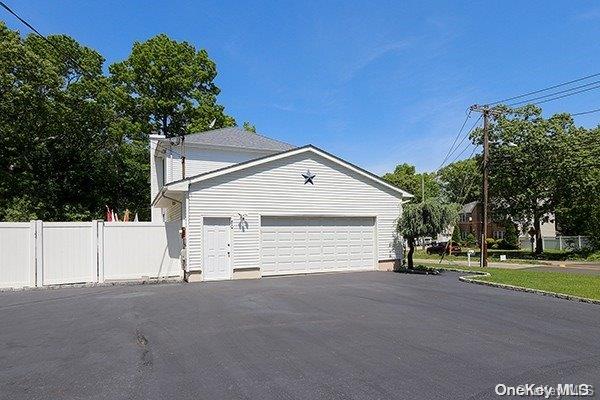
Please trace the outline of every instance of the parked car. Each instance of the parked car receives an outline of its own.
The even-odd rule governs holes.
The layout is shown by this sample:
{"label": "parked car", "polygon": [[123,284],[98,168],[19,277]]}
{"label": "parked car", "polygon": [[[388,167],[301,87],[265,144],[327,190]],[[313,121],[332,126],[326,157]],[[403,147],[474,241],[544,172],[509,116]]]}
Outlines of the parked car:
{"label": "parked car", "polygon": [[461,248],[458,243],[454,242],[448,247],[448,242],[440,242],[436,244],[431,246],[426,249],[427,254],[442,254],[444,253],[448,254],[452,253],[453,254],[461,252]]}

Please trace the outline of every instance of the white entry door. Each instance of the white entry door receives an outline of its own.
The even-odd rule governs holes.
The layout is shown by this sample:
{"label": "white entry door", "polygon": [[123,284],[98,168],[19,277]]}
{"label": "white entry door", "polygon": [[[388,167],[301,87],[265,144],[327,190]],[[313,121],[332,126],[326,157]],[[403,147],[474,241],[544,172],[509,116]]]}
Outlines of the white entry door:
{"label": "white entry door", "polygon": [[204,217],[203,240],[203,276],[204,280],[222,280],[231,279],[230,262],[230,218],[212,217]]}
{"label": "white entry door", "polygon": [[375,270],[375,219],[371,217],[305,217],[263,216],[261,220],[261,264],[263,276],[286,274],[336,271],[365,270]]}

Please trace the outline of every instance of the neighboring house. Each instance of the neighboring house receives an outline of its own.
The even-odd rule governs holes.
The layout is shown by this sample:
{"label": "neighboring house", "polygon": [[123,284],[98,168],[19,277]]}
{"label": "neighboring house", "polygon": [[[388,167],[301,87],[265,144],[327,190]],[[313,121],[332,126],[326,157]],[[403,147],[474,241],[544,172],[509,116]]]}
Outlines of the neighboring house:
{"label": "neighboring house", "polygon": [[[476,201],[465,204],[459,212],[459,220],[458,225],[461,232],[461,237],[466,238],[469,234],[473,235],[479,244],[481,240],[483,223],[483,208],[480,202]],[[493,221],[489,221],[488,224],[487,234],[488,238],[500,239],[504,238],[506,228],[501,224]]]}
{"label": "neighboring house", "polygon": [[[474,201],[464,205],[459,213],[459,226],[461,231],[461,235],[464,239],[470,233],[474,235],[478,243],[480,242],[482,228],[483,208],[480,202]],[[502,224],[492,220],[488,224],[488,238],[500,239],[504,238],[506,227]],[[556,230],[554,216],[550,214],[548,222],[541,225],[542,236],[547,237],[556,237]],[[520,237],[528,236],[526,227],[524,231],[522,226],[518,226]]]}
{"label": "neighboring house", "polygon": [[[271,275],[336,271],[389,269],[403,257],[401,241],[396,232],[396,222],[401,213],[403,203],[413,196],[369,172],[311,145],[297,147],[234,127],[186,135],[183,149],[177,138],[169,139],[156,135],[151,135],[151,177],[153,220],[181,220],[187,243],[183,253],[188,280],[216,280],[257,277]],[[181,154],[185,155],[185,179],[182,179]]]}

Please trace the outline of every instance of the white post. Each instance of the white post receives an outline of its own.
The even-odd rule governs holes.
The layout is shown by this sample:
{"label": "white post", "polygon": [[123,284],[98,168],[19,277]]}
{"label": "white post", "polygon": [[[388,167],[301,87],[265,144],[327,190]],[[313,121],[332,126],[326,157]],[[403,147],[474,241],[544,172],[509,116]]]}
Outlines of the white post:
{"label": "white post", "polygon": [[582,247],[581,235],[578,235],[578,249],[580,250]]}
{"label": "white post", "polygon": [[91,249],[90,247],[92,261],[90,267],[90,275],[89,282],[95,283],[98,282],[98,220],[92,220],[91,229]]}
{"label": "white post", "polygon": [[97,221],[97,249],[96,247],[97,255],[97,275],[99,283],[104,283],[105,280],[104,275],[104,228],[105,226],[104,221]]}
{"label": "white post", "polygon": [[470,251],[467,252],[468,262],[468,267],[471,267],[471,255]]}
{"label": "white post", "polygon": [[43,247],[43,221],[39,220],[35,220],[35,225],[35,278],[36,286],[40,287],[43,286],[43,260],[44,256]]}
{"label": "white post", "polygon": [[563,250],[562,240],[562,236],[558,236],[559,242],[559,250],[563,251],[561,250]]}
{"label": "white post", "polygon": [[29,233],[30,237],[29,242],[29,287],[36,287],[36,244],[37,244],[36,240],[37,236],[36,231],[36,223],[35,219],[30,221]]}

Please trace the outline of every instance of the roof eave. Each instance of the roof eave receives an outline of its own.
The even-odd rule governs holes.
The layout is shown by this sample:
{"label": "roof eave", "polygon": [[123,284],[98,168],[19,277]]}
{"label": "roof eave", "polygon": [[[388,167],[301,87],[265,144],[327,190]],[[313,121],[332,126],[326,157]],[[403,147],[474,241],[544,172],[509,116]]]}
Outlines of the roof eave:
{"label": "roof eave", "polygon": [[188,190],[190,184],[210,179],[233,172],[279,159],[288,157],[305,152],[311,151],[323,157],[339,164],[388,188],[395,192],[400,194],[402,199],[411,199],[413,195],[387,182],[381,178],[357,166],[331,154],[310,144],[305,146],[284,151],[253,160],[248,161],[198,175],[166,185],[169,189],[177,187],[182,189],[182,186],[175,186],[187,183],[185,190]]}

